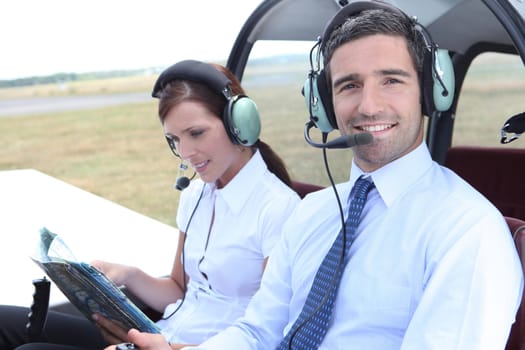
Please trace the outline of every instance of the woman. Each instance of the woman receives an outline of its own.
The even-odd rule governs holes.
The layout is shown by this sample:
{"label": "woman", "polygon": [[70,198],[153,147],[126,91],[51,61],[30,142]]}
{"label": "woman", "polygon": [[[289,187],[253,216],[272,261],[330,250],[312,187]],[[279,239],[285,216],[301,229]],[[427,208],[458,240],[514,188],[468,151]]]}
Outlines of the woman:
{"label": "woman", "polygon": [[[223,329],[244,313],[244,309],[257,289],[270,251],[279,238],[281,226],[300,199],[290,187],[290,178],[283,163],[270,147],[259,139],[260,120],[253,102],[247,97],[235,76],[224,67],[195,61],[182,61],[170,67],[160,75],[154,87],[153,96],[159,98],[159,116],[167,140],[174,153],[183,161],[188,162],[199,176],[181,194],[177,218],[180,236],[170,278],[159,278],[148,275],[139,268],[95,260],[92,264],[102,271],[118,285],[124,285],[135,295],[156,311],[163,312],[163,316],[157,323],[174,350],[185,344],[197,344]],[[69,334],[77,334],[76,339],[66,341],[62,338],[47,337],[44,341],[49,344],[26,344],[23,349],[51,347],[57,348],[56,344],[67,344],[85,348],[98,348],[104,343],[100,336],[82,337],[79,327],[68,320],[68,324],[61,323],[56,314],[50,314],[46,327],[46,333],[63,337]],[[126,331],[105,319],[95,316],[107,343],[112,344],[126,341]],[[76,320],[86,329],[94,328],[88,320]]]}

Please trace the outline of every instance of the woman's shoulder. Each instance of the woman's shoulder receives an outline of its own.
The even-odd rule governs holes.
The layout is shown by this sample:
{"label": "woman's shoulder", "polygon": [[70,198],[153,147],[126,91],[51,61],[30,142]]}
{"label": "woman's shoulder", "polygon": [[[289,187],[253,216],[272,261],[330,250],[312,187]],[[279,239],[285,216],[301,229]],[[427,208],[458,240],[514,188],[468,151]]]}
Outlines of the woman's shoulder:
{"label": "woman's shoulder", "polygon": [[274,174],[267,170],[266,176],[263,177],[262,183],[258,185],[259,188],[273,197],[289,197],[297,200],[301,200],[298,194],[293,187],[288,185],[281,180]]}

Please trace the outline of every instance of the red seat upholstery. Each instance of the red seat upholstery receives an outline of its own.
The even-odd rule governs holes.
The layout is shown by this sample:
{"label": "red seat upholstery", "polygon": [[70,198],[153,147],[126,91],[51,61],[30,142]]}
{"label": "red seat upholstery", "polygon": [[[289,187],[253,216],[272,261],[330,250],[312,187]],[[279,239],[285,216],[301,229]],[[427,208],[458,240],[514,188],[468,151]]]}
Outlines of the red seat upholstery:
{"label": "red seat upholstery", "polygon": [[[525,350],[525,308],[524,295],[522,299],[521,305],[516,316],[516,320],[512,328],[505,350]],[[525,276],[525,221],[510,217],[506,217],[506,220],[513,235],[514,240]]]}
{"label": "red seat upholstery", "polygon": [[313,192],[319,190],[323,188],[323,186],[311,184],[309,183],[298,181],[292,181],[292,187],[298,194],[301,198],[304,198],[308,193]]}
{"label": "red seat upholstery", "polygon": [[511,148],[481,147],[465,146],[457,146],[449,149],[446,156],[445,165],[454,171],[484,195],[506,216],[518,218],[525,220],[525,149]]}

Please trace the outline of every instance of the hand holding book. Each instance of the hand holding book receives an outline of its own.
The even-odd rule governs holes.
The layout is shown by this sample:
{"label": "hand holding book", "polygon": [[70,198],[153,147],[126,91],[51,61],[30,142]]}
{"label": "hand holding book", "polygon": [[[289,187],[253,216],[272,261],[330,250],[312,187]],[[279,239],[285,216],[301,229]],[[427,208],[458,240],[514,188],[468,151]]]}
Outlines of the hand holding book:
{"label": "hand holding book", "polygon": [[77,261],[65,244],[57,235],[43,227],[40,231],[40,243],[37,252],[31,259],[43,269],[48,276],[64,294],[90,321],[93,314],[99,314],[108,319],[114,321],[126,329],[135,328],[143,332],[160,333],[160,329],[110,280],[102,273],[88,263]]}

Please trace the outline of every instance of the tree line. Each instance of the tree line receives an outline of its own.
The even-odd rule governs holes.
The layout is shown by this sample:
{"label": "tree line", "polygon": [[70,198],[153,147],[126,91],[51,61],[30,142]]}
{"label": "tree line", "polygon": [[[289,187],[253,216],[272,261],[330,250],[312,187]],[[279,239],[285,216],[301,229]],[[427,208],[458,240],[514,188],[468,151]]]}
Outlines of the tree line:
{"label": "tree line", "polygon": [[132,70],[117,70],[96,72],[80,73],[60,73],[44,76],[36,76],[26,77],[9,80],[0,80],[0,88],[31,86],[45,84],[55,84],[69,82],[81,81],[99,79],[132,76],[143,73],[147,70],[152,70],[150,69],[136,69]]}

